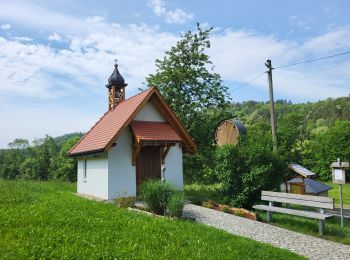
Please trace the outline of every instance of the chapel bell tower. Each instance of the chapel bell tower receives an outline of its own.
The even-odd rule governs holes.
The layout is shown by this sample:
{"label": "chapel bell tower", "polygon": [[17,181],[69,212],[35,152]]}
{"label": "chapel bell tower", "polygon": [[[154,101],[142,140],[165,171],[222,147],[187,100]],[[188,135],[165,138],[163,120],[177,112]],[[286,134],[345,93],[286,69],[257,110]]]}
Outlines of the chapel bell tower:
{"label": "chapel bell tower", "polygon": [[109,111],[114,109],[118,104],[120,102],[125,100],[125,88],[127,85],[124,79],[119,72],[118,67],[117,60],[115,60],[115,67],[113,72],[109,78],[108,80],[108,84],[106,86],[108,89],[108,107]]}

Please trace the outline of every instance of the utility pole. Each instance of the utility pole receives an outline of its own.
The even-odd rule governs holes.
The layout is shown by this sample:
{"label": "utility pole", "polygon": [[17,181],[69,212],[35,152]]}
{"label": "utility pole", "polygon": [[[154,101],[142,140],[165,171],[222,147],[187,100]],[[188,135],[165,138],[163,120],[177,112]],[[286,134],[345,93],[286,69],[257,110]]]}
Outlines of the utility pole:
{"label": "utility pole", "polygon": [[271,60],[267,60],[266,64],[264,65],[268,68],[267,72],[268,76],[269,88],[270,109],[270,118],[272,131],[273,149],[275,152],[277,148],[277,144],[276,131],[277,133],[276,126],[276,121],[274,105],[273,90],[272,71],[273,68],[272,67]]}

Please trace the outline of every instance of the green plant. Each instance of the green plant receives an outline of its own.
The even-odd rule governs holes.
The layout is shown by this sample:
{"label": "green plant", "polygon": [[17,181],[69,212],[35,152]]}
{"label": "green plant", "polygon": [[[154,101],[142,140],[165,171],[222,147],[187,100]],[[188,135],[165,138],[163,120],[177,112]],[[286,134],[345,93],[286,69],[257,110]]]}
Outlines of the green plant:
{"label": "green plant", "polygon": [[119,198],[115,199],[115,201],[118,207],[123,208],[128,208],[134,206],[134,205],[136,201],[136,197],[129,196],[131,197],[127,197]]}
{"label": "green plant", "polygon": [[249,128],[249,135],[247,139],[242,139],[237,146],[227,145],[222,147],[218,147],[216,151],[216,163],[215,170],[221,185],[221,193],[231,198],[230,204],[235,207],[244,208],[250,208],[256,202],[260,200],[260,195],[262,190],[274,190],[278,189],[279,185],[283,178],[283,172],[285,172],[285,166],[281,158],[271,150],[269,143],[269,138],[264,137],[263,131],[261,127]]}
{"label": "green plant", "polygon": [[201,205],[204,207],[212,209],[214,208],[214,205],[212,201],[210,200],[208,201],[203,201]]}
{"label": "green plant", "polygon": [[231,213],[230,208],[229,206],[225,205],[226,206],[222,207],[221,211],[227,213]]}
{"label": "green plant", "polygon": [[152,212],[157,214],[164,215],[166,212],[167,205],[169,200],[171,196],[174,192],[175,190],[169,183],[151,179],[147,181],[142,185],[141,190],[141,197],[145,202]]}
{"label": "green plant", "polygon": [[112,204],[93,201],[75,195],[77,184],[60,182],[16,181],[5,181],[0,179],[0,259],[164,259],[174,258],[179,259],[240,259],[243,255],[248,259],[302,259],[302,257],[288,251],[238,236],[188,221],[172,221],[166,218],[154,218],[119,208]]}
{"label": "green plant", "polygon": [[184,193],[181,191],[177,191],[172,194],[168,202],[167,209],[167,215],[171,217],[181,217],[185,203],[186,199]]}

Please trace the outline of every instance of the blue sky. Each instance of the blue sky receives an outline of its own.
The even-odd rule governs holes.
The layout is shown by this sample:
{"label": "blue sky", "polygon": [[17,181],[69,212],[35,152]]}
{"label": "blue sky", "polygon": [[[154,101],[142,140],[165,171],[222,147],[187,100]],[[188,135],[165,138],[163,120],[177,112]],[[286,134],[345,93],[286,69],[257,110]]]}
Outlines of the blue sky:
{"label": "blue sky", "polygon": [[[113,69],[114,58],[118,58],[121,72],[128,83],[127,96],[134,95],[143,84],[147,75],[155,71],[154,60],[161,57],[179,38],[180,33],[189,30],[194,30],[198,21],[203,27],[213,26],[214,30],[211,36],[212,46],[208,53],[229,90],[233,101],[256,100],[268,100],[267,82],[265,74],[243,87],[238,86],[265,71],[264,62],[269,58],[277,66],[330,55],[350,50],[350,1],[208,1],[169,1],[155,0],[133,1],[129,0],[109,1],[10,1],[0,0],[0,147],[4,147],[16,137],[31,139],[47,134],[55,136],[76,131],[87,131],[107,108],[107,102],[105,84]],[[290,99],[294,102],[315,101],[329,97],[347,96],[350,92],[350,54],[330,59],[286,68],[274,71],[275,99]]]}

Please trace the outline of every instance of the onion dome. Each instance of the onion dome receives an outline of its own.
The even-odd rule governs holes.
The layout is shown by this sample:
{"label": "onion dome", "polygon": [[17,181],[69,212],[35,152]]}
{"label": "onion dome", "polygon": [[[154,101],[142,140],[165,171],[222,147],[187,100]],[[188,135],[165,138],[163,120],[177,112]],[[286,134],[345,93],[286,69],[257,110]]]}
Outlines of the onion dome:
{"label": "onion dome", "polygon": [[115,68],[113,72],[109,78],[108,80],[108,84],[105,86],[109,88],[112,86],[122,87],[126,87],[127,85],[127,84],[122,76],[119,71],[118,68],[117,59],[115,65]]}

